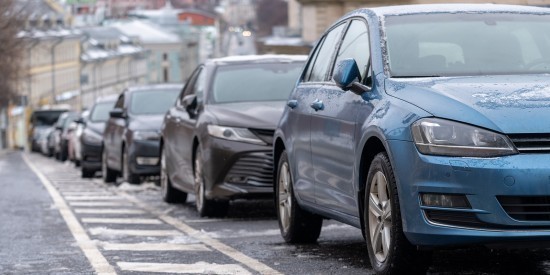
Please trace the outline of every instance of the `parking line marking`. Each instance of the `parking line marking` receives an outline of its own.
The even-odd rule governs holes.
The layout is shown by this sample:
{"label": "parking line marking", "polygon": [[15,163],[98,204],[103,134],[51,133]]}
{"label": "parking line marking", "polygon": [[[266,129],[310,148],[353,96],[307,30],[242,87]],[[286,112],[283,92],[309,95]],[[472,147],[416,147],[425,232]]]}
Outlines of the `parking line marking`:
{"label": "parking line marking", "polygon": [[163,243],[104,243],[100,245],[106,250],[113,251],[177,251],[212,251],[208,247],[202,244],[185,244]]}
{"label": "parking line marking", "polygon": [[88,207],[107,206],[131,206],[132,204],[131,202],[121,201],[122,202],[104,201],[93,201],[89,202],[85,201],[86,202],[78,201],[73,201],[68,203],[72,206]]}
{"label": "parking line marking", "polygon": [[104,224],[102,223],[109,224],[160,224],[164,223],[160,220],[156,219],[141,219],[121,218],[83,218],[80,220],[84,223],[99,223]]}
{"label": "parking line marking", "polygon": [[198,240],[216,250],[243,264],[253,270],[262,274],[283,274],[276,270],[257,260],[248,256],[241,252],[219,241],[208,236],[207,234],[195,229],[181,221],[165,214],[123,191],[115,191],[120,195],[144,209],[153,214],[158,218],[182,231],[184,233]]}
{"label": "parking line marking", "polygon": [[142,210],[136,209],[106,209],[86,208],[78,208],[73,210],[75,213],[84,214],[142,214],[146,213]]}
{"label": "parking line marking", "polygon": [[65,200],[72,201],[76,201],[95,200],[121,200],[121,198],[120,197],[110,196],[67,196],[66,195]]}
{"label": "parking line marking", "polygon": [[149,272],[167,273],[188,274],[233,274],[246,275],[251,274],[249,271],[238,265],[232,264],[217,264],[213,263],[199,262],[192,264],[182,264],[160,263],[132,262],[116,262],[122,271]]}
{"label": "parking line marking", "polygon": [[91,235],[115,235],[138,236],[179,236],[184,235],[180,231],[174,230],[130,230],[120,229],[98,228],[90,228],[89,231]]}
{"label": "parking line marking", "polygon": [[108,192],[104,191],[103,192],[99,191],[69,191],[61,190],[61,193],[65,196],[95,196],[108,195],[112,195],[112,192]]}
{"label": "parking line marking", "polygon": [[116,274],[115,270],[101,253],[94,242],[89,237],[84,229],[72,212],[61,195],[57,191],[50,181],[31,163],[26,154],[22,154],[23,159],[31,170],[36,174],[52,198],[55,205],[63,218],[75,240],[94,269],[97,274]]}

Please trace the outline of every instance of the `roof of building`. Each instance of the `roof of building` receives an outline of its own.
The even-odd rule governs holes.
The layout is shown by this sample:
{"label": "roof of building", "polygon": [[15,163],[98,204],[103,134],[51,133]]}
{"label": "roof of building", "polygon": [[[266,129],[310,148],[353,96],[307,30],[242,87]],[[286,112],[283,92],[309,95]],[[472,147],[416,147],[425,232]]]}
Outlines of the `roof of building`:
{"label": "roof of building", "polygon": [[178,36],[170,32],[165,31],[158,26],[152,23],[141,20],[123,20],[121,21],[114,21],[110,23],[110,26],[116,28],[126,35],[129,36],[135,36],[139,37],[144,44],[161,44],[180,43],[180,40]]}
{"label": "roof of building", "polygon": [[44,16],[49,16],[52,18],[58,17],[62,17],[66,15],[65,13],[60,11],[51,1],[43,0],[16,0],[15,3],[15,9],[18,11],[23,11],[32,18],[34,17],[36,18]]}
{"label": "roof of building", "polygon": [[101,27],[89,27],[81,29],[86,37],[85,46],[81,55],[81,59],[84,61],[93,61],[116,57],[123,55],[129,55],[142,53],[145,51],[136,41],[136,40],[126,35],[118,29],[113,27],[99,26]]}

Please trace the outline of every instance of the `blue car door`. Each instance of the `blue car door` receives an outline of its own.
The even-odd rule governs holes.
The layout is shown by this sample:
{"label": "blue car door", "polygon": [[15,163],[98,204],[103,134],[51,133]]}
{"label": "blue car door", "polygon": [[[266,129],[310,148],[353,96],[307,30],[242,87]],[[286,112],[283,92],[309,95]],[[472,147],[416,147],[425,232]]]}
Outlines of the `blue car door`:
{"label": "blue car door", "polygon": [[357,217],[358,211],[356,196],[357,192],[353,181],[357,178],[354,174],[355,168],[356,145],[357,117],[360,112],[370,112],[371,106],[366,104],[361,96],[349,91],[345,91],[338,87],[332,79],[332,67],[343,59],[355,58],[362,75],[362,82],[367,84],[369,75],[369,66],[370,54],[367,24],[361,20],[352,20],[347,27],[347,30],[339,46],[331,48],[335,61],[330,63],[325,85],[315,91],[315,101],[311,103],[312,112],[311,117],[311,150],[315,181],[316,200],[319,205],[343,213]]}

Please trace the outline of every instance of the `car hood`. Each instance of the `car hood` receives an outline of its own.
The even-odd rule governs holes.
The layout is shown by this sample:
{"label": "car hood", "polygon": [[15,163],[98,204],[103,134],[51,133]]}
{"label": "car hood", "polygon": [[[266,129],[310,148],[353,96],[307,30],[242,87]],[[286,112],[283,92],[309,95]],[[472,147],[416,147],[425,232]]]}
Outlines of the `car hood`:
{"label": "car hood", "polygon": [[99,134],[103,134],[105,127],[106,123],[104,122],[94,122],[88,121],[86,124],[86,128],[87,128]]}
{"label": "car hood", "polygon": [[285,103],[284,101],[271,101],[267,102],[244,102],[234,103],[214,104],[208,105],[206,110],[212,114],[216,118],[219,125],[227,126],[262,129],[275,129],[282,115],[284,109]]}
{"label": "car hood", "polygon": [[130,121],[129,128],[135,131],[136,130],[159,131],[161,127],[164,116],[164,114],[159,114],[161,115],[147,115],[133,116]]}
{"label": "car hood", "polygon": [[545,116],[550,114],[550,81],[547,75],[525,75],[521,76],[488,76],[466,77],[427,78],[417,79],[387,79],[386,84],[386,91],[391,95],[415,105],[437,117],[450,119],[476,125],[509,134],[520,133],[548,133],[550,126],[550,120]]}

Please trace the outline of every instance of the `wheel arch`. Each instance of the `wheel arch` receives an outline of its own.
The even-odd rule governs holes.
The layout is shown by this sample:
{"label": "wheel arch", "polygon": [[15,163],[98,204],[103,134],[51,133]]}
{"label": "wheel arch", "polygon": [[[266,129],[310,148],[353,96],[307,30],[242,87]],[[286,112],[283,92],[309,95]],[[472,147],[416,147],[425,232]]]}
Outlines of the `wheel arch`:
{"label": "wheel arch", "polygon": [[275,193],[275,186],[277,177],[278,169],[278,164],[282,153],[286,148],[282,139],[281,138],[277,138],[274,143],[273,150],[273,188]]}
{"label": "wheel arch", "polygon": [[364,222],[363,213],[365,201],[364,201],[366,189],[366,182],[368,174],[369,168],[373,160],[376,155],[382,152],[388,153],[388,151],[381,139],[376,136],[371,136],[365,143],[362,149],[360,160],[359,169],[357,202],[358,202],[359,215],[361,226],[362,232],[364,232],[365,226]]}

